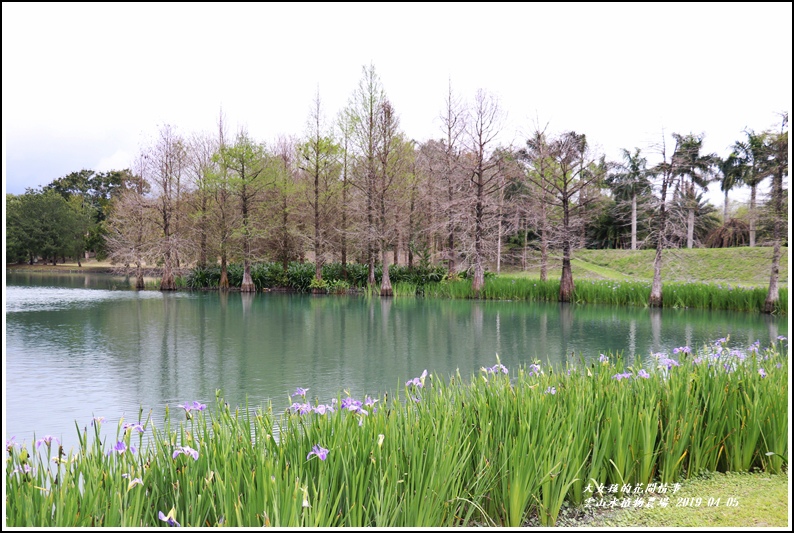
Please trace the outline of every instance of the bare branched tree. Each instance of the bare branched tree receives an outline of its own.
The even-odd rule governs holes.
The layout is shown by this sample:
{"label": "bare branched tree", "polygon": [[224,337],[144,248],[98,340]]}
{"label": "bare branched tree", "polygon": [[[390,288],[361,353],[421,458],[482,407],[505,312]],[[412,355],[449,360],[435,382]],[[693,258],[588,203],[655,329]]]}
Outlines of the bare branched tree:
{"label": "bare branched tree", "polygon": [[240,223],[236,230],[241,245],[244,270],[241,288],[241,292],[254,292],[256,289],[251,277],[252,244],[259,233],[255,216],[262,198],[262,190],[269,184],[264,175],[267,162],[266,155],[263,146],[254,142],[245,131],[241,130],[238,134],[234,144],[230,146],[222,146],[219,152],[223,167],[227,170],[231,194],[238,205],[240,216]]}
{"label": "bare branched tree", "polygon": [[468,204],[472,211],[473,249],[470,255],[473,271],[472,289],[476,298],[484,286],[485,262],[488,256],[489,230],[496,221],[492,207],[493,195],[498,192],[503,184],[499,172],[500,168],[499,155],[494,146],[495,140],[501,128],[504,116],[495,97],[479,89],[475,95],[466,131],[466,150],[465,159],[462,163],[469,176],[470,184]]}
{"label": "bare branched tree", "polygon": [[144,290],[144,273],[143,266],[150,251],[153,247],[152,239],[156,234],[150,217],[151,209],[151,200],[146,196],[149,191],[149,184],[143,178],[147,159],[140,153],[133,166],[132,174],[127,188],[115,199],[112,211],[107,224],[106,246],[112,263],[120,263],[126,265],[135,264],[134,272],[136,280],[135,286],[136,290]]}
{"label": "bare branched tree", "polygon": [[301,179],[303,186],[303,201],[308,208],[306,212],[311,216],[308,225],[312,230],[303,235],[313,249],[315,260],[315,279],[319,282],[322,278],[322,268],[324,261],[324,251],[331,246],[333,222],[338,207],[342,184],[338,178],[340,171],[339,159],[340,149],[324,124],[318,90],[310,113],[307,139],[299,148],[299,158],[298,165],[302,173]]}
{"label": "bare branched tree", "polygon": [[[559,299],[562,303],[571,301],[573,295],[574,285],[570,262],[576,234],[581,236],[588,213],[587,206],[599,198],[589,190],[604,180],[606,173],[606,166],[603,156],[598,157],[589,149],[585,135],[569,131],[555,138],[547,139],[543,133],[536,131],[528,143],[528,148],[524,155],[536,166],[544,165],[540,172],[527,172],[527,179],[542,192],[543,203],[550,207],[560,208],[562,224],[554,228],[563,252]],[[544,233],[551,228],[546,226]]]}
{"label": "bare branched tree", "polygon": [[189,246],[191,240],[181,232],[179,211],[181,199],[183,177],[187,164],[187,151],[185,142],[170,125],[165,125],[160,130],[159,137],[153,146],[143,154],[148,160],[143,177],[150,183],[154,199],[152,208],[156,214],[153,221],[158,230],[159,240],[156,253],[163,264],[163,273],[159,290],[176,290],[174,269],[178,264],[180,252]]}

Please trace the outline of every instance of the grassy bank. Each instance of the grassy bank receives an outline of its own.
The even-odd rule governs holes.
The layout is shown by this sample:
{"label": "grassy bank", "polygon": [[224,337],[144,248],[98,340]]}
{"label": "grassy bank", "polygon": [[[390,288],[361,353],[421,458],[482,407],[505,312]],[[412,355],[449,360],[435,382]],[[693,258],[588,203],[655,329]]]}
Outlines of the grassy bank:
{"label": "grassy bank", "polygon": [[[771,270],[772,248],[768,247],[741,248],[703,249],[671,249],[663,251],[663,280],[684,283],[707,283],[748,287],[768,287]],[[580,266],[583,271],[589,270],[598,273],[598,268],[602,269],[601,274],[607,278],[651,281],[653,277],[653,263],[655,250],[577,250],[573,256],[581,261]],[[785,284],[788,279],[788,248],[783,248],[781,252],[780,269],[780,281]]]}
{"label": "grassy bank", "polygon": [[703,527],[719,529],[739,527],[765,527],[790,528],[789,515],[790,498],[788,493],[789,477],[788,472],[773,475],[761,472],[749,473],[706,473],[682,484],[674,505],[621,509],[594,509],[590,512],[572,510],[557,523],[561,526],[613,527],[651,527],[658,528],[687,527]]}
{"label": "grassy bank", "polygon": [[444,526],[556,524],[563,509],[588,509],[607,498],[621,502],[638,497],[676,502],[684,482],[706,472],[762,470],[772,475],[785,471],[788,464],[788,344],[783,338],[768,348],[731,346],[726,338],[700,350],[676,349],[674,354],[658,354],[652,367],[605,353],[595,364],[579,363],[556,369],[534,365],[509,370],[498,363],[467,380],[456,374],[445,379],[425,372],[408,382],[399,397],[314,399],[300,387],[292,394],[294,403],[283,416],[263,408],[255,413],[226,405],[219,396],[212,408],[195,401],[166,414],[164,427],[154,427],[149,418],[119,422],[115,441],[108,450],[99,440],[100,419],[80,436],[80,450],[62,455],[56,440],[45,436],[35,443],[7,443],[6,517],[8,526],[149,526],[179,523],[186,526]]}

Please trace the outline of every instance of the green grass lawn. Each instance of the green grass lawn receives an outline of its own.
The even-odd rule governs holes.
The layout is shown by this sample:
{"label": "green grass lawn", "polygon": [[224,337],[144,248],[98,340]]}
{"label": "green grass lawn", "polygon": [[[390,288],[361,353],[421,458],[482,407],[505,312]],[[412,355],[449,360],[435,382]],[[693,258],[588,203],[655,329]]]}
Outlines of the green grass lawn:
{"label": "green grass lawn", "polygon": [[776,475],[761,473],[711,473],[681,484],[683,488],[673,495],[668,495],[669,503],[665,508],[655,504],[652,508],[624,509],[596,512],[577,520],[569,519],[565,525],[584,525],[590,527],[702,527],[716,528],[737,527],[790,527],[789,512],[790,501],[788,488],[789,482],[788,473]]}
{"label": "green grass lawn", "polygon": [[[662,281],[713,283],[723,283],[747,287],[768,286],[771,269],[772,247],[743,247],[716,249],[671,249],[663,251]],[[575,250],[572,259],[573,279],[652,280],[655,250]],[[539,253],[530,258],[528,271],[518,271],[514,269],[503,269],[502,276],[539,278]],[[788,274],[788,248],[782,248],[779,280],[782,286],[787,286]],[[550,261],[548,274],[551,279],[559,277],[561,266],[561,256],[554,255]]]}

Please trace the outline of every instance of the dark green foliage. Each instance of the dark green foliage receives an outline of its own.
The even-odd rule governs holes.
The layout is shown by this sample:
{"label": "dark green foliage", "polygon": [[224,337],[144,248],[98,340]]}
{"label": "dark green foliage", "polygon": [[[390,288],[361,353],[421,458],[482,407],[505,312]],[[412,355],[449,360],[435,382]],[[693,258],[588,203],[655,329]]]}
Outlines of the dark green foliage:
{"label": "dark green foliage", "polygon": [[307,263],[291,262],[288,267],[287,272],[287,286],[290,288],[299,292],[306,292],[309,290],[311,283],[315,276],[315,267],[313,263]]}
{"label": "dark green foliage", "polygon": [[284,287],[288,286],[288,278],[281,264],[276,262],[270,262],[266,263],[257,263],[251,266],[251,276],[258,291],[264,288],[269,288]]}
{"label": "dark green foliage", "polygon": [[187,288],[192,289],[217,288],[220,280],[220,266],[212,266],[210,267],[194,267],[185,277],[185,283]]}
{"label": "dark green foliage", "polygon": [[366,264],[354,263],[347,264],[348,278],[349,283],[354,287],[363,287],[367,285],[368,267]]}

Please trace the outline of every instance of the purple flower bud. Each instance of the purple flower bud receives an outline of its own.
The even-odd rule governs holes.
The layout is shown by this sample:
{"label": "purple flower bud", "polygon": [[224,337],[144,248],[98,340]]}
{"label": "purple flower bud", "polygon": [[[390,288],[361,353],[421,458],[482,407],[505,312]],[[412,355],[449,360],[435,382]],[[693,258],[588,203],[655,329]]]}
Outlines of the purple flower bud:
{"label": "purple flower bud", "polygon": [[51,435],[46,435],[40,439],[37,440],[35,444],[37,449],[41,446],[42,443],[46,444],[49,447],[54,439],[60,446],[60,441],[56,438]]}
{"label": "purple flower bud", "polygon": [[168,514],[170,515],[166,515],[160,511],[159,512],[158,516],[161,521],[165,521],[169,527],[181,527],[181,526],[171,515],[171,513]]}

